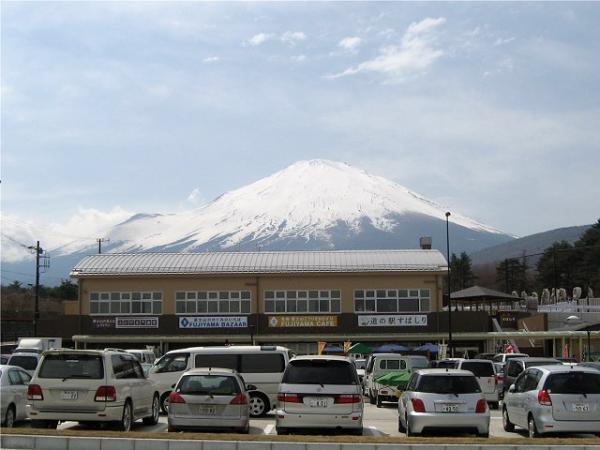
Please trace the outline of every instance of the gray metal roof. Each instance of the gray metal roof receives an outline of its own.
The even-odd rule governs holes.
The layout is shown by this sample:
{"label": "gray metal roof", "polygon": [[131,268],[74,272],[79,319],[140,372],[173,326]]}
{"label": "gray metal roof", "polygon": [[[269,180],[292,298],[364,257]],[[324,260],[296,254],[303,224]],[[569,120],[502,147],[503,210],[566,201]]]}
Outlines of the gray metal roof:
{"label": "gray metal roof", "polygon": [[79,277],[109,275],[114,276],[180,274],[239,274],[329,272],[444,272],[447,268],[447,261],[438,250],[350,250],[348,251],[292,251],[270,252],[223,252],[201,253],[157,253],[101,254],[86,257],[72,269],[71,276]]}
{"label": "gray metal roof", "polygon": [[508,300],[517,301],[521,300],[520,297],[516,297],[510,294],[479,286],[473,286],[462,290],[451,293],[451,299],[475,301],[486,300]]}

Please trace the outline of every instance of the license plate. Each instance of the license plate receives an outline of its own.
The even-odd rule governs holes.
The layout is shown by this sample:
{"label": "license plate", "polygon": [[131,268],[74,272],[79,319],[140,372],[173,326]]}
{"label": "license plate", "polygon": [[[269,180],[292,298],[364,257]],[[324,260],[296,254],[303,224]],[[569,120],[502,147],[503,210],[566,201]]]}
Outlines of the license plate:
{"label": "license plate", "polygon": [[61,398],[64,400],[77,400],[78,398],[78,392],[76,391],[63,391],[62,394]]}
{"label": "license plate", "polygon": [[323,399],[311,399],[309,402],[310,406],[313,407],[328,407],[329,403],[327,399],[325,398]]}
{"label": "license plate", "polygon": [[206,415],[215,415],[216,411],[216,408],[212,407],[208,407],[210,408],[205,408],[201,409],[201,414]]}
{"label": "license plate", "polygon": [[452,413],[457,411],[457,405],[451,404],[445,404],[447,405],[442,405],[442,412]]}
{"label": "license plate", "polygon": [[573,404],[573,411],[576,412],[588,412],[589,410],[589,404]]}

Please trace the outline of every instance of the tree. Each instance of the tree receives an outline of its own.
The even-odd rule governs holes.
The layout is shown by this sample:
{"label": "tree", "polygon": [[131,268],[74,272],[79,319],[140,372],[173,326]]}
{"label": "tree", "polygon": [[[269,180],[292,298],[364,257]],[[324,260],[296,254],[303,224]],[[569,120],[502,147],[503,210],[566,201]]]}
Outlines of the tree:
{"label": "tree", "polygon": [[528,267],[525,261],[522,261],[518,258],[508,258],[501,262],[496,269],[496,281],[497,287],[507,293],[511,293],[513,291],[520,292],[529,288],[528,284],[527,271]]}
{"label": "tree", "polygon": [[586,287],[591,286],[595,292],[600,292],[600,218],[596,223],[589,228],[574,245],[574,252],[573,261],[577,267],[574,277],[575,284],[584,288],[586,293]]}
{"label": "tree", "polygon": [[572,292],[572,288],[576,285],[574,275],[579,269],[575,251],[573,246],[566,241],[555,242],[555,243],[546,249],[537,264],[537,271],[536,284],[539,289],[565,288],[568,292]]}
{"label": "tree", "polygon": [[450,265],[451,275],[451,291],[454,292],[473,286],[476,278],[473,272],[472,267],[471,258],[464,252],[462,252],[459,258],[453,253],[451,257]]}

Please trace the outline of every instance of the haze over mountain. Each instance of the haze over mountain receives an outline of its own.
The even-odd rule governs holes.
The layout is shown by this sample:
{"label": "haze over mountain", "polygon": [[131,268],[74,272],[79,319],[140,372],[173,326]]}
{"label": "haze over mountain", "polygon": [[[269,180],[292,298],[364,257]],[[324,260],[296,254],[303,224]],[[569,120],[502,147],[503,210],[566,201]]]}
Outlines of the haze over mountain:
{"label": "haze over mountain", "polygon": [[[311,160],[298,162],[272,175],[240,188],[226,193],[202,207],[174,214],[137,214],[112,228],[106,235],[111,241],[103,246],[103,252],[136,252],[141,251],[168,252],[341,249],[365,249],[418,248],[420,236],[432,236],[433,246],[445,252],[446,241],[445,208],[394,182],[343,163],[324,160]],[[512,236],[452,211],[450,218],[451,252],[471,252],[512,240]],[[49,250],[53,258],[51,270],[66,277],[73,264],[86,254],[96,253],[97,247],[76,241]],[[3,236],[3,246],[11,245],[10,236]]]}

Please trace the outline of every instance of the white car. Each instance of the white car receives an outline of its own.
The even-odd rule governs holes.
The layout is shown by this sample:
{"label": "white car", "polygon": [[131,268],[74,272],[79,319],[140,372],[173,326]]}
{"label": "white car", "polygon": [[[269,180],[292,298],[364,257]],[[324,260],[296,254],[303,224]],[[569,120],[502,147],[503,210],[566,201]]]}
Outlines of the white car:
{"label": "white car", "polygon": [[363,412],[362,389],[353,363],[347,358],[336,356],[300,356],[292,359],[287,366],[279,389],[276,416],[276,429],[278,434],[286,434],[293,430],[309,428],[335,430],[345,430],[355,434],[362,435],[363,427]]}
{"label": "white car", "polygon": [[13,427],[15,422],[26,419],[27,386],[31,377],[26,371],[19,367],[6,365],[0,365],[0,393],[1,415],[2,426],[9,428]]}
{"label": "white car", "polygon": [[59,349],[46,351],[28,387],[28,397],[27,412],[34,428],[56,428],[59,421],[77,421],[84,424],[107,422],[117,423],[120,431],[129,431],[133,422],[141,417],[146,425],[152,425],[158,423],[160,406],[158,391],[154,383],[146,378],[140,364],[133,355],[121,351]]}
{"label": "white car", "polygon": [[38,353],[32,352],[19,352],[17,353],[13,353],[8,360],[7,365],[16,366],[20,367],[29,373],[32,377],[42,356]]}

